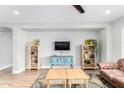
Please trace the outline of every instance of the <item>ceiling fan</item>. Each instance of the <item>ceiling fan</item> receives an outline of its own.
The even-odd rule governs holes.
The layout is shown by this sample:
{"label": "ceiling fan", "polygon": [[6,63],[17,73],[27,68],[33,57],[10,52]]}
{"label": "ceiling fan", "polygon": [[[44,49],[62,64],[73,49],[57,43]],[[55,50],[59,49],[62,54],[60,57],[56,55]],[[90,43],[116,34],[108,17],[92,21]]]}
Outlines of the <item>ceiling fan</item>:
{"label": "ceiling fan", "polygon": [[86,11],[80,6],[82,5],[74,5],[72,6],[82,14]]}

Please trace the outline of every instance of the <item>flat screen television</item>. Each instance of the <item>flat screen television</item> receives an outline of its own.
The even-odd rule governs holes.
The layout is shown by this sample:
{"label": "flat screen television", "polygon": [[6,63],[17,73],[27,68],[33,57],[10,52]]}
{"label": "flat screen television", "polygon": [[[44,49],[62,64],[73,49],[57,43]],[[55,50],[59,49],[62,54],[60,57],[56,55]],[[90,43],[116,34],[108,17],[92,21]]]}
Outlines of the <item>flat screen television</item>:
{"label": "flat screen television", "polygon": [[68,41],[55,41],[55,50],[70,50],[70,42]]}

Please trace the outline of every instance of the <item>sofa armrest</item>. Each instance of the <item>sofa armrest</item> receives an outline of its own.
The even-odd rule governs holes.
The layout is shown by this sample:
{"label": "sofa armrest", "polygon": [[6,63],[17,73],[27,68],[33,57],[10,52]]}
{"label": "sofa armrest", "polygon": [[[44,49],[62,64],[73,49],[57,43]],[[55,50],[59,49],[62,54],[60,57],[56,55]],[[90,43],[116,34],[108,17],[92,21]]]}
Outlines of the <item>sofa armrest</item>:
{"label": "sofa armrest", "polygon": [[99,63],[100,70],[101,69],[119,69],[119,65],[115,63]]}

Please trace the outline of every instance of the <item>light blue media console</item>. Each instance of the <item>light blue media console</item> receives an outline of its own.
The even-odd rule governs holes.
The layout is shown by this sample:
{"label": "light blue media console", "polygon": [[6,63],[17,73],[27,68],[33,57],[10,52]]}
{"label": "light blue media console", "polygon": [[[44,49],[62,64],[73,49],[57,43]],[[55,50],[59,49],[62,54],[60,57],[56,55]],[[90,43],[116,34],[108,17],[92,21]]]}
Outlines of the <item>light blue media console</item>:
{"label": "light blue media console", "polygon": [[51,56],[50,61],[51,69],[53,66],[54,65],[70,65],[72,69],[73,67],[73,56]]}

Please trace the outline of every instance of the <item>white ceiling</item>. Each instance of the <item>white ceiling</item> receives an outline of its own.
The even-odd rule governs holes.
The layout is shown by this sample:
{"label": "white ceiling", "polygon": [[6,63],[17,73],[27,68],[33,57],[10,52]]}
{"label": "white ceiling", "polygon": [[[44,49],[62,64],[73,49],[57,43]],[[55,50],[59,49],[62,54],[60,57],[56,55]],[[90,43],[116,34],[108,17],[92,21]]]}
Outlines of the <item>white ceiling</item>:
{"label": "white ceiling", "polygon": [[[124,16],[124,4],[123,6],[121,5],[82,5],[82,6],[86,12],[84,14],[80,14],[73,6],[69,5],[40,5],[42,6],[34,5],[20,5],[22,6],[15,5],[7,6],[1,5],[0,8],[0,23],[74,23],[91,22],[111,22],[116,20]],[[19,11],[20,14],[18,15],[14,15],[13,12],[14,10]],[[110,10],[111,10],[110,14],[106,15],[105,16],[105,11],[109,9]]]}

